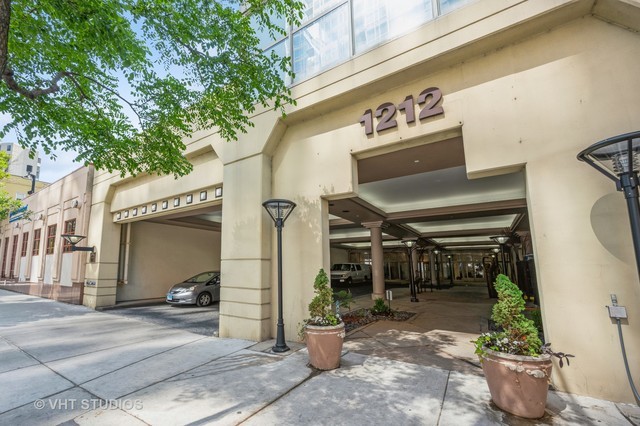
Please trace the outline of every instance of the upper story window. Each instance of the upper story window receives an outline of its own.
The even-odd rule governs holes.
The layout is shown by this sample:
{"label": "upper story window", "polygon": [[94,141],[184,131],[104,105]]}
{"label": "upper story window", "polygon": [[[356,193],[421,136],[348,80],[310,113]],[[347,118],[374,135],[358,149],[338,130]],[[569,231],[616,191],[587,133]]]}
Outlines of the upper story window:
{"label": "upper story window", "polygon": [[287,36],[277,34],[273,37],[266,31],[258,31],[257,35],[263,50],[269,54],[273,52],[282,57],[289,56],[295,75],[295,81],[301,81],[339,64],[380,44],[407,33],[425,23],[462,6],[474,0],[303,0],[304,6],[302,22],[299,27],[293,28],[282,20],[274,22],[287,31]]}
{"label": "upper story window", "polygon": [[353,27],[356,54],[365,51],[385,41],[404,34],[426,22],[434,18],[434,2],[430,0],[411,0],[407,1],[387,0],[353,0]]}

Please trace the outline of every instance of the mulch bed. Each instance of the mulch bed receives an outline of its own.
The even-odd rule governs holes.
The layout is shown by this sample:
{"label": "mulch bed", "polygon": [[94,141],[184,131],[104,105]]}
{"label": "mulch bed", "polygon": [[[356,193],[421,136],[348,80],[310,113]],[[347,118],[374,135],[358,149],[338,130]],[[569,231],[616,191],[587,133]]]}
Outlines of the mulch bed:
{"label": "mulch bed", "polygon": [[398,321],[405,321],[415,315],[415,313],[403,311],[392,311],[388,313],[380,314],[373,314],[370,309],[360,309],[358,310],[349,312],[345,314],[342,314],[342,319],[345,324],[345,330],[347,333],[355,329],[379,320]]}

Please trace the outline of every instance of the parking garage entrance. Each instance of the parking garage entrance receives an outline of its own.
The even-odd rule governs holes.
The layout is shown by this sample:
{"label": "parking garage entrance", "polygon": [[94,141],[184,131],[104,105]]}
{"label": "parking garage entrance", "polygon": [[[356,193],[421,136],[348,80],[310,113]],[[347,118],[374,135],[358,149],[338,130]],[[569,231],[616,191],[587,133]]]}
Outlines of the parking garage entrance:
{"label": "parking garage entrance", "polygon": [[196,209],[175,209],[155,215],[146,215],[140,220],[132,220],[121,224],[118,260],[118,283],[116,297],[116,303],[148,301],[164,301],[170,287],[202,272],[220,270],[221,232],[221,200],[208,205],[200,206]]}
{"label": "parking garage entrance", "polygon": [[[408,288],[413,277],[418,299],[430,300],[435,292],[450,294],[450,299],[482,298],[491,304],[496,295],[492,284],[498,273],[505,273],[521,287],[532,307],[539,304],[526,199],[524,169],[482,178],[468,179],[462,137],[437,142],[420,144],[394,152],[372,153],[357,158],[358,176],[358,197],[329,199],[331,263],[352,262],[370,264],[375,270],[377,261],[384,289]],[[362,224],[377,224],[381,231],[381,255],[376,261],[373,231]],[[350,290],[355,294],[380,293],[375,282],[355,286]],[[416,242],[410,250],[404,243],[408,239]],[[482,325],[478,324],[478,332],[482,332]]]}

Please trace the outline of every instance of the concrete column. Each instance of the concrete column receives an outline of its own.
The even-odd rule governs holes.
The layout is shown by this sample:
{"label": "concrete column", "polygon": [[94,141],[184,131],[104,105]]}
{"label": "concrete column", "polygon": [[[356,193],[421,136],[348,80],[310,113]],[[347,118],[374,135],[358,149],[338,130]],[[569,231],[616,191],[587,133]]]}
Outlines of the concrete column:
{"label": "concrete column", "polygon": [[274,233],[274,225],[262,206],[263,202],[271,197],[271,157],[260,154],[251,156],[224,166],[224,197],[222,213],[221,250],[221,278],[222,282],[219,323],[219,337],[229,337],[242,338],[255,341],[263,341],[272,337],[271,326],[274,321],[276,308],[272,312],[271,293],[276,291],[276,285],[271,286],[271,263],[276,257],[271,251],[271,238]]}
{"label": "concrete column", "polygon": [[382,241],[382,230],[385,224],[381,221],[373,222],[362,223],[362,226],[370,230],[371,238],[371,249],[372,271],[372,285],[373,287],[372,300],[379,298],[385,298],[384,264],[384,257]]}
{"label": "concrete column", "polygon": [[91,206],[90,218],[87,241],[96,247],[96,262],[86,264],[83,304],[92,308],[115,305],[116,301],[118,260],[120,237],[120,225],[114,222],[109,203],[100,201]]}

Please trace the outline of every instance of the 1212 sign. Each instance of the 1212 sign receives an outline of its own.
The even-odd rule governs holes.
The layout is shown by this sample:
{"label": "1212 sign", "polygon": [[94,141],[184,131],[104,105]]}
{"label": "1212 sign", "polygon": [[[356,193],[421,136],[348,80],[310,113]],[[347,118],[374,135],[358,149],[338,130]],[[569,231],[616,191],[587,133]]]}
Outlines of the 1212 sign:
{"label": "1212 sign", "polygon": [[[379,119],[375,131],[380,132],[387,129],[397,127],[397,122],[395,118],[396,111],[404,111],[407,123],[415,122],[415,105],[413,95],[408,95],[403,102],[396,106],[390,102],[385,102],[378,107],[375,112],[375,117]],[[442,106],[437,105],[442,99],[442,93],[439,88],[431,87],[422,91],[418,97],[417,101],[418,105],[423,105],[418,116],[419,120],[422,120],[431,117],[444,114],[444,110]],[[371,135],[373,132],[373,113],[371,109],[367,109],[360,119],[360,123],[364,126],[366,135]]]}

